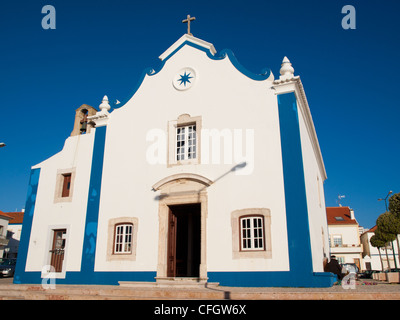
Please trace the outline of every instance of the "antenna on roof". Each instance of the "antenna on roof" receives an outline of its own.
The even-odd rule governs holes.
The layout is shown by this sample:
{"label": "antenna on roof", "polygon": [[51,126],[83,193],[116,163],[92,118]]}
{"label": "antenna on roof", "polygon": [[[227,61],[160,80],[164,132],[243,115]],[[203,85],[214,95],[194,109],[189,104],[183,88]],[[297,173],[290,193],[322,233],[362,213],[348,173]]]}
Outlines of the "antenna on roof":
{"label": "antenna on roof", "polygon": [[342,208],[341,202],[340,204],[341,200],[341,199],[345,198],[345,195],[342,195],[338,194],[338,198],[337,202],[340,208],[341,206]]}

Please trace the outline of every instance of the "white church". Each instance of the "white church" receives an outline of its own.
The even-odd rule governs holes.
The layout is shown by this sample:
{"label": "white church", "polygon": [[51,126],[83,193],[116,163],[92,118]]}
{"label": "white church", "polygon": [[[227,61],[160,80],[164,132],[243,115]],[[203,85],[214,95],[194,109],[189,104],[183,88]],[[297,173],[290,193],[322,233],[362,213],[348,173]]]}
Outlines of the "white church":
{"label": "white church", "polygon": [[317,137],[302,82],[287,58],[283,58],[279,78],[275,79],[271,71],[255,74],[248,71],[238,62],[230,50],[217,51],[212,44],[192,36],[189,31],[162,54],[159,69],[146,69],[129,99],[111,107],[106,95],[97,110],[85,104],[76,110],[74,129],[59,153],[32,167],[14,283],[39,283],[51,273],[59,284],[101,284],[116,285],[128,282],[174,283],[185,278],[199,283],[216,282],[223,286],[262,287],[330,287],[335,280],[332,274],[323,272],[323,260],[330,255],[323,185],[326,174]]}

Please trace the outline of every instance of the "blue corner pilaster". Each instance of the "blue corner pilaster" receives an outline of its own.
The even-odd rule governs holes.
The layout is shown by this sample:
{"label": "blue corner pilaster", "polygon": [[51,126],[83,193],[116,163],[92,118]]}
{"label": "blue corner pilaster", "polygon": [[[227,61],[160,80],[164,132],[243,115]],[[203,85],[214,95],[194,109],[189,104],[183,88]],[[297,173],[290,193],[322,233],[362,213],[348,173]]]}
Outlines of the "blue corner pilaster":
{"label": "blue corner pilaster", "polygon": [[87,211],[86,215],[85,230],[82,256],[81,271],[84,274],[93,276],[95,260],[97,235],[98,219],[100,200],[104,155],[106,132],[106,126],[96,128],[92,160],[91,172],[88,196]]}
{"label": "blue corner pilaster", "polygon": [[35,208],[37,194],[39,183],[40,169],[32,169],[30,175],[27,195],[22,229],[18,252],[17,262],[13,281],[17,284],[25,282],[25,272],[26,264],[31,232]]}
{"label": "blue corner pilaster", "polygon": [[309,219],[306,190],[301,142],[298,110],[297,105],[296,97],[294,92],[277,95],[278,103],[281,143],[285,199],[289,256],[290,271],[293,282],[300,286],[331,286],[331,276],[319,273],[317,274],[313,272],[312,254],[309,225]]}
{"label": "blue corner pilaster", "polygon": [[294,92],[278,95],[278,102],[281,142],[283,171],[287,224],[290,270],[303,274],[312,272],[312,257],[308,217],[308,212],[305,183],[303,162],[297,105]]}

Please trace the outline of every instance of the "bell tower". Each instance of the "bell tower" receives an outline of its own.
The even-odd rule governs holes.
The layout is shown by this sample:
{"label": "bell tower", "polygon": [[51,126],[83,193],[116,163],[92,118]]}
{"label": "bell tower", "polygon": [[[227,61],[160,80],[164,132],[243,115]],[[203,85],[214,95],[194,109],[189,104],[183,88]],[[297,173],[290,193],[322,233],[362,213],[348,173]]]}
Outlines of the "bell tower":
{"label": "bell tower", "polygon": [[83,104],[77,109],[76,110],[74,126],[72,133],[71,131],[71,136],[79,135],[81,134],[90,133],[90,129],[94,127],[94,123],[89,121],[88,120],[87,118],[96,114],[97,110],[89,105]]}

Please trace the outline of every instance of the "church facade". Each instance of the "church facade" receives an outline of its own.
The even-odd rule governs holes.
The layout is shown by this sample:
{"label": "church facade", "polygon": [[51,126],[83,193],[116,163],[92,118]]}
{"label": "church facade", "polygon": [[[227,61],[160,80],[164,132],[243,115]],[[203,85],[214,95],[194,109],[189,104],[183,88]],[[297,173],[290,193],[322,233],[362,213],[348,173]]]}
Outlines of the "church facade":
{"label": "church facade", "polygon": [[253,74],[240,65],[229,49],[218,53],[211,44],[186,33],[160,56],[161,62],[158,69],[146,69],[129,99],[111,108],[106,96],[100,105],[100,111],[85,105],[77,110],[74,130],[59,153],[32,168],[16,272],[14,283],[39,283],[51,274],[59,284],[117,284],[124,281],[163,282],[186,278],[201,282],[215,282],[228,286],[256,286],[327,287],[333,284],[332,274],[323,272],[323,258],[330,255],[323,186],[326,174],[314,126],[302,83],[287,57],[282,61],[279,78],[275,79],[271,71]]}

